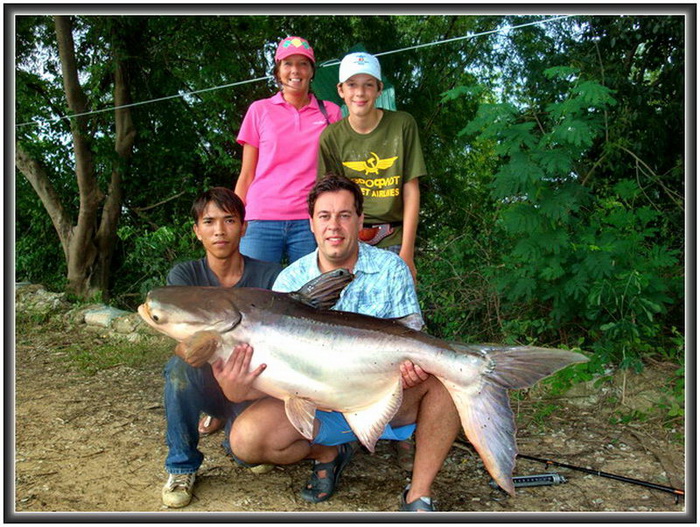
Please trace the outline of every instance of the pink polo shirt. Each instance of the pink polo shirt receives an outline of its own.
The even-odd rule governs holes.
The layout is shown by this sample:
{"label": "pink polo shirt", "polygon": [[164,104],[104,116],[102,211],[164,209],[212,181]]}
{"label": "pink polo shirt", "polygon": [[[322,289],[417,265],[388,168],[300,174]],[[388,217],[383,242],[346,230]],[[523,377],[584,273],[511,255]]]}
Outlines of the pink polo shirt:
{"label": "pink polo shirt", "polygon": [[[246,220],[287,220],[308,219],[306,198],[316,179],[319,136],[327,125],[326,120],[319,108],[317,99],[311,95],[309,104],[299,110],[285,101],[280,91],[272,97],[252,102],[245,116],[236,141],[242,145],[246,143],[258,148],[259,154],[255,175],[246,197]],[[343,117],[340,108],[332,102],[324,101],[330,122],[338,121]]]}

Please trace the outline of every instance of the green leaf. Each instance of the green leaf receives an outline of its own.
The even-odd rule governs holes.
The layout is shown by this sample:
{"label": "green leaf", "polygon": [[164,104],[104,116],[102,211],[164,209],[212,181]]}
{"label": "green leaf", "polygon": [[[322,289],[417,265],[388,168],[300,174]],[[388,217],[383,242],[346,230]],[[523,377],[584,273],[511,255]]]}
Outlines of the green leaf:
{"label": "green leaf", "polygon": [[599,83],[594,81],[582,81],[574,88],[573,92],[579,96],[582,100],[582,101],[591,106],[597,107],[614,106],[617,102],[613,97],[614,91]]}
{"label": "green leaf", "polygon": [[628,200],[632,200],[640,194],[641,190],[637,182],[629,179],[625,179],[615,184],[613,188],[614,192],[619,195],[621,199]]}
{"label": "green leaf", "polygon": [[577,68],[569,66],[556,66],[544,70],[544,76],[549,79],[562,79],[566,80],[579,74],[580,70]]}
{"label": "green leaf", "polygon": [[573,145],[579,147],[591,147],[595,133],[587,122],[577,119],[568,119],[552,129],[552,138],[559,143]]}

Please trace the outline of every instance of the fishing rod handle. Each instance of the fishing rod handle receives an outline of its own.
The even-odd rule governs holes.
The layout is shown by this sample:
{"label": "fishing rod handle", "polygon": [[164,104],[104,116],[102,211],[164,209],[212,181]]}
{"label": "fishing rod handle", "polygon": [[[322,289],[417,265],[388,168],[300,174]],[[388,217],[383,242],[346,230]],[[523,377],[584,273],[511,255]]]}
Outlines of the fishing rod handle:
{"label": "fishing rod handle", "polygon": [[[564,477],[557,473],[546,473],[544,474],[521,476],[517,476],[512,478],[515,488],[525,487],[548,486],[564,483],[567,481]],[[491,480],[488,484],[493,488],[500,488],[495,481]]]}

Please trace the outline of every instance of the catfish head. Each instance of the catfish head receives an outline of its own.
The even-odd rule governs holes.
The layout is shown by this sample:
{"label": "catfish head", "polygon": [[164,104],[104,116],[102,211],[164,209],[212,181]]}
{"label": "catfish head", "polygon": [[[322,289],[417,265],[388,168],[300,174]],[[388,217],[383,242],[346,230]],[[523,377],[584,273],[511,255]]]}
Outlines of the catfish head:
{"label": "catfish head", "polygon": [[171,286],[157,288],[149,292],[144,303],[138,307],[138,312],[145,322],[155,329],[173,338],[178,341],[182,341],[199,332],[223,334],[234,328],[241,321],[241,312],[237,309],[230,288],[182,286]]}

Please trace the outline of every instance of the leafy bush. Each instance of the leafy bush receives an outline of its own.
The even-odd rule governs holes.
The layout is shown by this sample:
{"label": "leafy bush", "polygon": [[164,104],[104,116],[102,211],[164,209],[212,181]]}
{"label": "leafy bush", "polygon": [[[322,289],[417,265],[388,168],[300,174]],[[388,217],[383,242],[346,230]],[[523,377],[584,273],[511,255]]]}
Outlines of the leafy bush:
{"label": "leafy bush", "polygon": [[491,185],[491,195],[499,204],[497,224],[508,243],[499,262],[486,270],[502,299],[503,332],[515,341],[573,343],[588,347],[596,353],[598,367],[609,361],[624,367],[640,368],[643,355],[659,353],[669,336],[663,333],[664,314],[682,290],[681,254],[658,237],[664,226],[664,215],[650,206],[640,204],[641,185],[632,177],[608,184],[613,178],[599,175],[597,181],[590,175],[595,172],[598,150],[615,147],[613,143],[604,141],[606,111],[617,103],[609,89],[594,82],[579,78],[572,68],[552,68],[546,72],[550,77],[569,80],[569,90],[537,116],[507,103],[482,105],[463,133],[474,134],[476,145],[493,151],[502,161]]}
{"label": "leafy bush", "polygon": [[114,299],[116,304],[132,309],[141,302],[149,290],[165,285],[167,274],[174,265],[180,261],[196,259],[203,257],[203,251],[200,243],[192,232],[192,220],[184,220],[180,225],[159,227],[155,230],[150,230],[145,227],[123,226],[118,231],[124,256],[119,269],[115,274],[116,278],[115,290],[120,291],[120,295]]}

